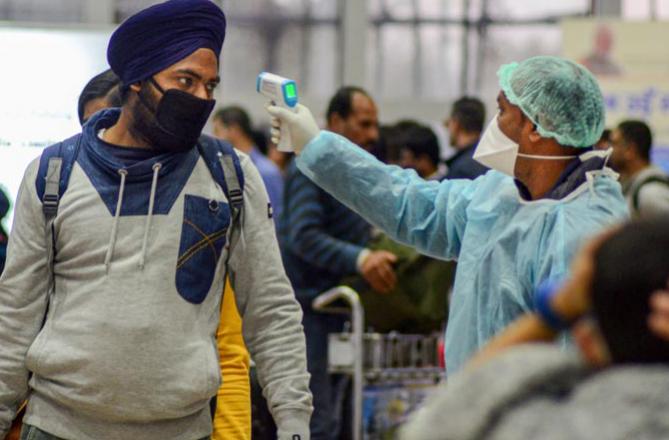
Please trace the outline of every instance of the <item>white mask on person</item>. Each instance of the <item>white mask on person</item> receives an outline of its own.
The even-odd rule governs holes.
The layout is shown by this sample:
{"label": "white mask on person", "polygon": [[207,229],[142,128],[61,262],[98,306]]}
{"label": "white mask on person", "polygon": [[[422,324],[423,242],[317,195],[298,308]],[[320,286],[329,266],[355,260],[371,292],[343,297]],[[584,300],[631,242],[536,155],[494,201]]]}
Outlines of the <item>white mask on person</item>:
{"label": "white mask on person", "polygon": [[492,169],[499,171],[512,177],[514,177],[515,164],[518,157],[541,160],[566,160],[578,157],[577,155],[560,156],[528,155],[519,153],[519,145],[503,133],[499,127],[498,122],[498,114],[496,114],[484,132],[478,144],[474,153],[473,158],[480,163]]}

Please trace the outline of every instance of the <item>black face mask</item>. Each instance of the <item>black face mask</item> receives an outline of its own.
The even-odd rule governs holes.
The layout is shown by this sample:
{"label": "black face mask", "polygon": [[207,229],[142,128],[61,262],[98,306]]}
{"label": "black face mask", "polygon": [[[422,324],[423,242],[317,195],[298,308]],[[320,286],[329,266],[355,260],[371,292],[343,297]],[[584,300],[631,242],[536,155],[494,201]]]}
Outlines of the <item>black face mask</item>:
{"label": "black face mask", "polygon": [[215,105],[215,100],[202,99],[177,89],[164,90],[151,77],[148,81],[163,95],[156,107],[146,87],[148,83],[144,83],[139,93],[139,101],[137,105],[145,108],[135,108],[134,115],[134,131],[155,149],[164,152],[186,152],[195,146],[208,119]]}

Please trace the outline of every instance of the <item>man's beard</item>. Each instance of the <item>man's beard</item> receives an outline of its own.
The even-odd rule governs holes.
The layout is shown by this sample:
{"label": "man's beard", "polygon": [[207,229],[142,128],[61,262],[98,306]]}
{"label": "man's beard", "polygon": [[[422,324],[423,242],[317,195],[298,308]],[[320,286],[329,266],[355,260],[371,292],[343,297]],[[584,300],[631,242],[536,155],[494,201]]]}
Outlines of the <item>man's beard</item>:
{"label": "man's beard", "polygon": [[137,98],[131,108],[132,123],[129,130],[133,136],[144,141],[153,149],[162,153],[181,153],[189,150],[194,147],[197,141],[197,137],[185,140],[167,130],[165,126],[161,126],[160,122],[157,115],[160,103],[164,96],[160,97],[148,81],[141,83],[141,88],[137,95]]}
{"label": "man's beard", "polygon": [[[156,110],[158,106],[159,100],[155,93],[150,92],[147,81],[141,84],[141,89],[133,103],[130,111],[132,122],[129,127],[129,131],[132,136],[145,142],[152,148],[157,149],[161,149],[156,144],[158,140],[156,125]],[[144,96],[140,99],[139,94]],[[145,102],[141,102],[143,98]],[[151,109],[148,108],[150,105]]]}

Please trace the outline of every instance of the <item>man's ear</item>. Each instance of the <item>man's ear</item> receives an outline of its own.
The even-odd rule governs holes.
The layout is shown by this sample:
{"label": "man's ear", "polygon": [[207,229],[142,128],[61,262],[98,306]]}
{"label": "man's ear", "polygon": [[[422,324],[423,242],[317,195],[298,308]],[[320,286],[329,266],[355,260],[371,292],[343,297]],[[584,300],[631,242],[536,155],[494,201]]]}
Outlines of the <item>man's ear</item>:
{"label": "man's ear", "polygon": [[135,91],[133,92],[139,93],[141,89],[141,83],[137,82],[139,83],[136,83],[129,86],[130,90]]}
{"label": "man's ear", "polygon": [[539,142],[542,138],[537,129],[537,127],[533,122],[528,119],[526,119],[526,124],[530,125],[529,126],[529,132],[528,136],[529,140],[533,143],[535,143]]}
{"label": "man's ear", "polygon": [[595,368],[601,368],[611,364],[611,359],[609,351],[605,341],[595,321],[591,319],[583,319],[575,324],[572,330],[572,335],[583,357],[588,364]]}

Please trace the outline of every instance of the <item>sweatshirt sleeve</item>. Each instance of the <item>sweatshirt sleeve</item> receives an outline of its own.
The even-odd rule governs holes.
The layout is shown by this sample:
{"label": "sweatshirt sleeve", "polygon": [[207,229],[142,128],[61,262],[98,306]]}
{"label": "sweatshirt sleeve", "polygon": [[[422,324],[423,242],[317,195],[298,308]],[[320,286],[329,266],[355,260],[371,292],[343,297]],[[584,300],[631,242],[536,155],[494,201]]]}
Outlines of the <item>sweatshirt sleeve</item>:
{"label": "sweatshirt sleeve", "polygon": [[26,353],[40,330],[47,304],[47,281],[52,276],[46,260],[45,231],[45,222],[35,185],[38,161],[36,160],[28,167],[21,185],[16,205],[14,222],[8,245],[8,252],[5,269],[0,280],[0,363],[0,438],[4,438],[11,426],[12,420],[18,408],[27,395],[29,373],[25,365]]}
{"label": "sweatshirt sleeve", "polygon": [[370,154],[338,135],[327,131],[322,132],[308,144],[297,160],[298,168],[319,186],[374,225],[386,232],[391,238],[416,248],[422,253],[439,258],[454,259],[458,256],[467,221],[467,209],[482,178],[474,181],[466,180],[424,181],[412,170],[407,170],[381,163]]}
{"label": "sweatshirt sleeve", "polygon": [[273,222],[268,212],[268,197],[259,173],[247,157],[242,156],[242,166],[245,180],[244,193],[244,204],[239,225],[231,240],[229,267],[231,281],[243,324],[243,336],[252,358],[257,366],[259,380],[277,426],[280,440],[297,438],[309,440],[309,421],[312,410],[312,398],[309,389],[309,377],[306,364],[306,348],[301,309],[295,298],[293,290],[283,268]]}

